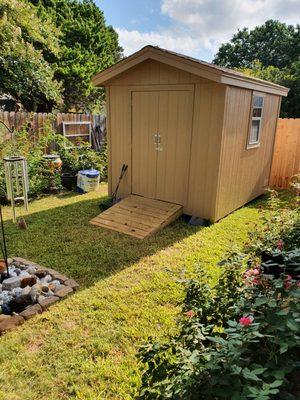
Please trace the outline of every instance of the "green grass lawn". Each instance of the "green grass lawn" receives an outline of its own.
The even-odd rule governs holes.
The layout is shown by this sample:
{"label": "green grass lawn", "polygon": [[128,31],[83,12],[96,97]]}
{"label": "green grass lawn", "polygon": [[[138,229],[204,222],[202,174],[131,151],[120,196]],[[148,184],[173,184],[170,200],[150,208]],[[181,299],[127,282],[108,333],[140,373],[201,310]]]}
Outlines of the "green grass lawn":
{"label": "green grass lawn", "polygon": [[219,266],[215,265],[233,245],[241,248],[247,239],[247,233],[258,219],[258,207],[265,205],[263,199],[237,211],[218,223],[206,228],[190,227],[181,219],[155,235],[143,241],[90,225],[89,220],[99,213],[99,197],[106,195],[106,186],[102,185],[100,191],[83,195],[72,194],[46,197],[32,202],[26,220],[29,228],[25,231],[19,230],[11,221],[10,209],[4,209],[10,256],[20,256],[58,270],[76,279],[81,285],[80,290],[70,297],[54,305],[46,312],[34,318],[12,332],[0,337],[0,399],[11,400],[49,400],[72,399],[92,400],[103,399],[133,399],[140,382],[139,366],[135,356],[138,348],[150,336],[160,339],[174,330],[176,318],[184,292],[179,277],[192,275],[199,264],[204,265],[211,274],[212,281],[217,279]]}

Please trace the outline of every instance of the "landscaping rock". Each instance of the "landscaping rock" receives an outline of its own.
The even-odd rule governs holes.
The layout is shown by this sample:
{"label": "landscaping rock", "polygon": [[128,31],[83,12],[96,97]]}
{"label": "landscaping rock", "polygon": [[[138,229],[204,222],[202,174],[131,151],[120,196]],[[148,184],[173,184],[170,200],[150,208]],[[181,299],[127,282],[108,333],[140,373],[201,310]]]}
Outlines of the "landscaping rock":
{"label": "landscaping rock", "polygon": [[4,261],[5,260],[0,260],[0,272],[1,274],[6,272],[6,265]]}
{"label": "landscaping rock", "polygon": [[52,304],[58,301],[59,299],[59,297],[55,296],[51,296],[46,298],[45,298],[39,301],[40,306],[44,309],[46,309]]}
{"label": "landscaping rock", "polygon": [[68,278],[68,277],[58,272],[57,272],[53,274],[51,274],[51,275],[53,279],[53,280],[57,280],[61,283],[63,283],[70,278]]}
{"label": "landscaping rock", "polygon": [[8,268],[9,278],[5,279],[0,286],[0,314],[0,333],[12,328],[24,322],[25,319],[29,319],[35,315],[44,311],[52,304],[70,294],[79,287],[76,281],[50,268],[43,268],[39,265],[19,257],[14,259],[10,263]]}
{"label": "landscaping rock", "polygon": [[46,297],[42,294],[38,296],[37,299],[38,303],[40,303],[40,301],[44,300]]}
{"label": "landscaping rock", "polygon": [[28,307],[23,311],[19,314],[26,320],[27,320],[33,317],[34,315],[42,313],[42,308],[39,303]]}
{"label": "landscaping rock", "polygon": [[33,264],[29,261],[23,258],[19,257],[14,257],[13,260],[14,261],[17,263],[22,264],[26,266]]}
{"label": "landscaping rock", "polygon": [[32,288],[30,286],[26,286],[26,287],[22,289],[22,291],[21,295],[24,297],[28,297],[30,294]]}
{"label": "landscaping rock", "polygon": [[28,276],[26,276],[21,278],[21,282],[20,284],[21,288],[25,288],[27,286],[32,286],[36,284],[37,280],[36,276],[32,275]]}
{"label": "landscaping rock", "polygon": [[49,274],[47,274],[43,279],[42,277],[41,282],[44,284],[50,283],[52,280],[52,276]]}
{"label": "landscaping rock", "polygon": [[17,277],[6,278],[2,283],[2,289],[5,290],[11,290],[15,288],[20,286],[20,279]]}
{"label": "landscaping rock", "polygon": [[24,319],[22,316],[18,315],[13,315],[15,316],[10,316],[9,318],[5,319],[1,322],[0,323],[0,332],[1,334],[6,331],[15,328],[15,327],[24,323]]}
{"label": "landscaping rock", "polygon": [[12,312],[12,311],[9,306],[8,303],[6,303],[1,306],[3,314],[10,316]]}
{"label": "landscaping rock", "polygon": [[37,298],[40,292],[39,291],[37,287],[36,286],[38,285],[35,285],[31,288],[30,295],[32,303],[36,302],[37,300]]}
{"label": "landscaping rock", "polygon": [[1,314],[0,317],[0,323],[5,320],[11,317],[10,315]]}
{"label": "landscaping rock", "polygon": [[46,276],[47,275],[47,271],[45,270],[37,270],[35,273],[36,276],[41,279],[42,278]]}
{"label": "landscaping rock", "polygon": [[67,279],[64,283],[64,285],[71,287],[74,291],[78,289],[79,288],[79,284],[73,279]]}
{"label": "landscaping rock", "polygon": [[13,262],[13,258],[9,258],[7,259],[8,265],[11,265]]}
{"label": "landscaping rock", "polygon": [[18,288],[14,288],[12,291],[12,292],[14,295],[14,296],[18,297],[22,295],[22,288],[20,287],[16,287]]}
{"label": "landscaping rock", "polygon": [[27,306],[31,304],[31,300],[30,297],[26,297],[20,296],[12,299],[8,304],[9,307],[11,311],[11,313],[16,312],[14,313],[19,313],[23,311]]}
{"label": "landscaping rock", "polygon": [[37,270],[36,268],[37,267],[31,266],[27,268],[27,272],[32,275],[34,275],[35,274]]}
{"label": "landscaping rock", "polygon": [[43,294],[45,297],[49,297],[54,295],[54,292],[51,290],[47,291],[49,292],[43,292]]}
{"label": "landscaping rock", "polygon": [[57,283],[51,282],[48,287],[49,287],[49,290],[54,292],[56,289],[58,285],[56,284]]}
{"label": "landscaping rock", "polygon": [[55,296],[57,296],[61,298],[62,298],[73,292],[73,289],[71,287],[63,285],[59,285],[61,286],[55,291]]}

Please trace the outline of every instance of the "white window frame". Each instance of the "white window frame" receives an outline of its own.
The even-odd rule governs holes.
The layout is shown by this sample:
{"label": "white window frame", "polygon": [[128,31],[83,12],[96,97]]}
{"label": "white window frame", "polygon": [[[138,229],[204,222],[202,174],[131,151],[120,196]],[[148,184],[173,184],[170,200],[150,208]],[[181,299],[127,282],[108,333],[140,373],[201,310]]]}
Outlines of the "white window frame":
{"label": "white window frame", "polygon": [[[262,126],[263,118],[265,103],[265,94],[260,92],[254,92],[253,90],[252,95],[251,106],[250,113],[249,124],[247,140],[247,144],[246,149],[251,149],[260,147],[261,132]],[[254,142],[250,142],[251,133],[252,127],[252,122],[254,121],[259,121],[258,140]],[[260,97],[263,99],[262,106],[260,107],[254,107],[254,99],[255,95],[256,97]],[[261,108],[261,116],[259,117],[253,117],[253,112],[254,108]]]}
{"label": "white window frame", "polygon": [[[92,139],[91,135],[92,131],[92,126],[91,121],[62,121],[63,131],[63,135],[65,138],[74,137],[84,137],[88,136],[89,137],[88,142],[91,147],[92,145]],[[67,126],[73,126],[71,125],[76,126],[84,125],[88,127],[88,132],[86,133],[80,134],[82,133],[67,133],[66,125]],[[65,147],[70,147],[65,144]],[[71,146],[74,147],[76,146]]]}

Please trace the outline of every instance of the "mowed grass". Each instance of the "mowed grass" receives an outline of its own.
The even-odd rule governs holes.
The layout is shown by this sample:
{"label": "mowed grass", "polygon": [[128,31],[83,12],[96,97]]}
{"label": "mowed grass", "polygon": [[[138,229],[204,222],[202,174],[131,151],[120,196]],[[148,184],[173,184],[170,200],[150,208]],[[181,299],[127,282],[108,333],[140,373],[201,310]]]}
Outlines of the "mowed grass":
{"label": "mowed grass", "polygon": [[90,225],[89,220],[99,213],[99,198],[106,195],[106,185],[101,185],[101,191],[83,195],[72,194],[46,197],[31,203],[29,214],[25,217],[29,228],[25,231],[20,230],[9,220],[11,216],[9,208],[4,209],[10,256],[20,256],[58,270],[76,279],[82,285],[78,292],[53,306],[46,312],[0,338],[0,399],[11,400],[49,400],[72,399],[92,400],[103,399],[133,399],[139,387],[141,373],[136,354],[138,349],[150,336],[161,339],[174,331],[176,320],[185,291],[179,279],[193,275],[199,265],[205,266],[214,282],[220,273],[217,263],[232,246],[241,248],[247,239],[247,235],[253,223],[258,221],[258,208],[265,205],[263,199],[235,212],[218,223],[206,228],[192,227],[180,220],[167,227],[159,233],[143,241]]}

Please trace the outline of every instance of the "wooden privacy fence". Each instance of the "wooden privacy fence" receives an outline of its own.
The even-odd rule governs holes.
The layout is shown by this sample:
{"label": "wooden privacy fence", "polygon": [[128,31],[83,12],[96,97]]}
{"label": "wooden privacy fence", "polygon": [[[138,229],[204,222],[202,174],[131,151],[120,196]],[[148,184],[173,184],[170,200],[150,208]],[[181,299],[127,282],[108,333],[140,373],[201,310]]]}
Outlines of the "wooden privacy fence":
{"label": "wooden privacy fence", "polygon": [[275,141],[273,158],[270,179],[270,186],[273,186],[283,188],[288,188],[290,180],[292,176],[300,172],[300,119],[279,119],[278,121]]}
{"label": "wooden privacy fence", "polygon": [[[27,125],[33,140],[37,139],[41,135],[42,135],[48,123],[51,124],[56,133],[62,133],[62,123],[63,121],[67,122],[91,121],[93,127],[96,128],[96,132],[98,136],[98,140],[102,143],[105,138],[106,133],[105,122],[105,117],[97,114],[87,114],[65,113],[58,113],[54,114],[42,113],[14,112],[6,112],[0,111],[0,121],[2,121],[11,129],[18,130]],[[0,136],[9,136],[9,133],[0,125]]]}

